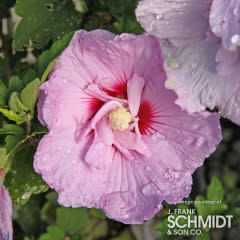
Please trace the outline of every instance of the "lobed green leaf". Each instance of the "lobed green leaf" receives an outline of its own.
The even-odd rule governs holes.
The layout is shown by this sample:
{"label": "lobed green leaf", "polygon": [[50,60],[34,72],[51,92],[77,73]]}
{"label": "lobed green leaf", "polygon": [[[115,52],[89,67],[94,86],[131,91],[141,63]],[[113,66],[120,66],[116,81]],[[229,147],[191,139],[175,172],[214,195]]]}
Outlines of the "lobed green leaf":
{"label": "lobed green leaf", "polygon": [[35,79],[29,83],[27,85],[22,91],[21,94],[21,99],[24,105],[25,106],[26,106],[28,110],[30,110],[33,115],[35,105],[38,97],[39,92],[38,88],[40,84],[40,80],[41,79],[37,78]]}
{"label": "lobed green leaf", "polygon": [[82,14],[76,11],[73,2],[69,0],[68,1],[56,0],[17,0],[15,7],[15,13],[22,18],[15,31],[13,35],[13,52],[22,50],[26,47],[30,46],[30,40],[32,43],[32,47],[37,48],[42,48],[51,40],[55,41],[61,38],[65,34],[73,31],[80,28]]}
{"label": "lobed green leaf", "polygon": [[57,225],[67,233],[72,235],[77,234],[83,233],[83,232],[86,228],[88,224],[88,216],[87,209],[85,208],[74,208],[68,207],[70,208],[63,207],[61,207],[57,209]]}

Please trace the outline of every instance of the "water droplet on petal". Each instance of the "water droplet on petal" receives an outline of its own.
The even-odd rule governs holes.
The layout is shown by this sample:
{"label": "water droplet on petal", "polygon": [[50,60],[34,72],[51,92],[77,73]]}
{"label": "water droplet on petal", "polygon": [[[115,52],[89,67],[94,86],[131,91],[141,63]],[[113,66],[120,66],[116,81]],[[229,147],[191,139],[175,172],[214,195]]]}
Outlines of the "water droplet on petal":
{"label": "water droplet on petal", "polygon": [[233,10],[233,14],[236,16],[240,15],[239,14],[238,12],[238,8],[236,8]]}
{"label": "water droplet on petal", "polygon": [[231,37],[231,42],[234,46],[239,47],[240,45],[240,35],[238,34],[236,34]]}
{"label": "water droplet on petal", "polygon": [[158,20],[160,20],[164,19],[164,14],[159,14],[154,17]]}
{"label": "water droplet on petal", "polygon": [[43,162],[46,162],[48,160],[48,156],[49,155],[45,154],[42,159]]}
{"label": "water droplet on petal", "polygon": [[198,130],[202,127],[198,124],[193,124],[192,127],[193,130]]}
{"label": "water droplet on petal", "polygon": [[181,67],[181,63],[178,59],[174,58],[170,58],[167,63],[167,64],[171,69],[175,70]]}
{"label": "water droplet on petal", "polygon": [[71,154],[72,151],[69,149],[67,150],[67,154]]}
{"label": "water droplet on petal", "polygon": [[220,34],[222,29],[221,25],[220,24],[218,25],[213,26],[213,28],[212,29],[215,34]]}
{"label": "water droplet on petal", "polygon": [[197,66],[199,64],[196,62],[191,62],[190,65],[194,70]]}
{"label": "water droplet on petal", "polygon": [[127,214],[126,213],[124,217],[127,218],[130,216]]}
{"label": "water droplet on petal", "polygon": [[194,142],[194,137],[190,136],[189,136],[185,138],[185,142],[189,145],[193,144]]}
{"label": "water droplet on petal", "polygon": [[198,138],[198,139],[196,143],[197,146],[200,147],[205,143],[205,139],[202,137]]}
{"label": "water droplet on petal", "polygon": [[169,178],[170,176],[168,172],[165,172],[163,176],[165,178]]}
{"label": "water droplet on petal", "polygon": [[154,194],[155,192],[153,187],[151,183],[150,183],[146,185],[142,188],[142,193],[146,196],[148,197]]}
{"label": "water droplet on petal", "polygon": [[174,176],[176,179],[180,177],[180,175],[177,171],[174,175]]}
{"label": "water droplet on petal", "polygon": [[148,166],[144,169],[146,169],[146,171],[150,171],[152,169]]}

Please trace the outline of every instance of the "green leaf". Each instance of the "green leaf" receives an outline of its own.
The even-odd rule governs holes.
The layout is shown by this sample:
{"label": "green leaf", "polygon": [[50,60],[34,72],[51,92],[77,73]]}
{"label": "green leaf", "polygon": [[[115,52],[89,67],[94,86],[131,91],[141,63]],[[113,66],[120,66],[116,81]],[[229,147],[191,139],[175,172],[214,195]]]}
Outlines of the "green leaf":
{"label": "green leaf", "polygon": [[36,77],[35,71],[33,69],[29,69],[24,76],[23,79],[24,86],[25,86],[31,81],[35,79]]}
{"label": "green leaf", "polygon": [[[10,149],[11,147],[11,151],[8,153],[7,158],[4,169],[3,175],[5,176],[9,171],[11,169],[12,163],[16,154],[18,153],[18,151],[22,150],[23,145],[28,141],[31,144],[35,143],[34,138],[37,135],[45,133],[45,131],[40,131],[42,130],[37,131],[37,130],[30,135],[25,136],[25,138],[21,139],[20,138],[17,140],[19,140],[18,142],[15,140],[10,139],[9,146]],[[21,137],[23,135],[17,135],[13,137]],[[10,136],[11,135],[7,136],[9,138]]]}
{"label": "green leaf", "polygon": [[41,199],[39,198],[31,198],[29,202],[26,204],[18,208],[17,207],[16,215],[16,219],[21,228],[25,234],[26,235],[30,236],[33,235],[38,235],[41,229],[40,210]]}
{"label": "green leaf", "polygon": [[86,228],[88,224],[88,216],[87,209],[85,208],[69,208],[61,207],[57,209],[57,225],[63,229],[66,233],[73,235],[82,233]]}
{"label": "green leaf", "polygon": [[44,82],[46,80],[47,76],[48,75],[56,60],[56,59],[69,44],[72,38],[74,33],[72,32],[67,34],[60,40],[58,40],[51,46],[50,50],[47,50],[43,52],[40,56],[38,60],[37,66],[38,70],[38,75],[41,79],[41,82]]}
{"label": "green leaf", "polygon": [[198,215],[201,215],[204,219],[211,213],[208,213],[208,206],[209,205],[202,203],[206,201],[205,197],[200,195],[196,197],[194,203],[195,208],[197,209]]}
{"label": "green leaf", "polygon": [[17,113],[22,113],[28,110],[23,104],[20,98],[20,94],[17,92],[13,92],[10,97],[9,101],[9,105],[10,109]]}
{"label": "green leaf", "polygon": [[12,163],[11,171],[7,175],[5,179],[5,186],[7,187],[12,199],[14,205],[21,205],[26,203],[32,194],[38,194],[44,192],[48,190],[47,184],[43,182],[42,177],[34,171],[33,166],[33,157],[35,152],[35,148],[27,145],[21,147],[14,156],[14,160]]}
{"label": "green leaf", "polygon": [[0,130],[0,134],[6,134],[19,135],[17,134],[23,135],[25,134],[25,130],[21,127],[14,124],[5,124]]}
{"label": "green leaf", "polygon": [[[24,77],[24,76],[28,70],[29,70],[30,66],[27,62],[21,62],[20,59],[19,59],[14,66],[14,68],[12,70],[12,75],[16,75],[17,76],[22,80]],[[23,53],[25,52],[20,52],[16,54],[15,53],[15,57],[17,54],[19,57],[20,58],[26,57],[27,56]]]}
{"label": "green leaf", "polygon": [[10,92],[11,92],[15,91],[20,92],[23,87],[23,83],[19,78],[18,76],[12,76],[9,81],[9,83],[8,88]]}
{"label": "green leaf", "polygon": [[[206,219],[208,215],[215,215],[224,213],[228,208],[226,204],[225,204],[220,201],[213,201],[215,202],[209,204],[207,203],[202,203],[206,201],[206,199],[202,196],[197,196],[195,200],[194,206],[196,207],[198,214],[202,216],[204,220],[205,219]],[[196,201],[200,201],[200,203],[196,203]]]}
{"label": "green leaf", "polygon": [[5,147],[7,150],[7,152],[9,152],[15,148],[19,142],[25,138],[25,136],[23,135],[17,135],[11,136],[13,135],[8,135],[5,139]]}
{"label": "green leaf", "polygon": [[207,189],[207,199],[210,200],[223,200],[224,194],[224,189],[221,183],[217,177],[213,176],[211,180],[211,182],[208,188]]}
{"label": "green leaf", "polygon": [[87,7],[88,8],[94,11],[106,11],[107,9],[107,5],[105,4],[106,0],[102,1],[103,0],[85,0]]}
{"label": "green leaf", "polygon": [[62,229],[57,226],[50,226],[46,228],[48,233],[41,235],[42,236],[38,239],[40,240],[64,240],[65,233]]}
{"label": "green leaf", "polygon": [[224,214],[227,215],[232,215],[233,217],[231,223],[234,224],[239,224],[240,222],[240,208],[238,207],[234,208],[232,208],[225,212]]}
{"label": "green leaf", "polygon": [[136,16],[134,11],[136,8],[139,1],[137,0],[130,0],[132,1],[126,0],[117,1],[115,0],[100,0],[103,2],[108,6],[110,11],[115,17],[120,18],[124,17],[127,18]]}
{"label": "green leaf", "polygon": [[100,209],[97,209],[94,208],[90,209],[90,211],[91,215],[98,218],[105,219],[106,217],[105,213]]}
{"label": "green leaf", "polygon": [[[222,213],[228,209],[228,206],[222,202],[224,195],[224,190],[222,185],[218,178],[214,176],[212,179],[210,184],[207,189],[207,199],[206,199],[202,196],[197,196],[194,204],[197,210],[199,215],[201,215],[205,220],[208,215],[216,215]],[[203,203],[207,200],[210,203]]]}
{"label": "green leaf", "polygon": [[0,157],[1,155],[0,160],[0,168],[4,168],[7,160],[7,153],[6,148],[2,147],[0,147]]}
{"label": "green leaf", "polygon": [[104,239],[104,236],[106,236],[108,229],[107,221],[101,220],[99,218],[95,218],[91,217],[90,216],[88,225],[85,231],[84,232],[83,237],[84,235],[84,240],[89,240]]}
{"label": "green leaf", "polygon": [[35,104],[37,100],[39,92],[38,88],[40,84],[40,80],[41,79],[37,78],[36,79],[27,84],[27,86],[22,90],[21,95],[21,99],[24,105],[33,113],[34,111]]}
{"label": "green leaf", "polygon": [[9,66],[7,60],[4,58],[5,59],[1,58],[0,59],[0,77],[3,81],[8,79],[9,71]]}
{"label": "green leaf", "polygon": [[44,134],[49,132],[48,128],[45,127],[39,123],[37,123],[33,125],[31,129],[32,133],[32,134],[36,135],[37,134]]}
{"label": "green leaf", "polygon": [[0,113],[1,113],[10,120],[14,121],[19,125],[24,122],[28,120],[28,118],[29,120],[28,115],[22,114],[18,114],[13,111],[14,110],[9,110],[5,108],[0,108]]}
{"label": "green leaf", "polygon": [[91,19],[84,27],[85,30],[89,31],[100,28],[101,25],[105,17],[104,15],[102,16],[96,17],[95,19]]}
{"label": "green leaf", "polygon": [[58,58],[55,59],[49,63],[49,64],[46,69],[41,78],[41,83],[43,83],[47,78],[51,70],[55,64],[57,59]]}
{"label": "green leaf", "polygon": [[82,14],[76,11],[74,5],[72,1],[52,0],[18,0],[15,6],[15,11],[22,19],[18,25],[16,30],[13,35],[14,40],[13,43],[13,51],[23,50],[23,48],[29,46],[31,39],[33,48],[41,48],[45,46],[51,39],[55,41],[55,40],[59,39],[66,33],[68,33],[80,28]]}
{"label": "green leaf", "polygon": [[46,202],[42,208],[41,214],[41,218],[45,221],[50,222],[55,222],[56,220],[56,212],[57,204],[56,204],[52,202],[48,201],[49,202]]}
{"label": "green leaf", "polygon": [[58,194],[54,191],[47,193],[45,197],[48,200],[44,205],[41,212],[42,219],[44,219],[46,221],[50,221],[55,222],[56,220],[56,210],[58,206],[59,206],[57,202],[58,196]]}
{"label": "green leaf", "polygon": [[119,34],[124,32],[128,33],[139,34],[143,33],[144,31],[141,26],[136,20],[137,19],[126,18],[122,18],[124,19],[119,19],[119,21],[114,23],[113,25],[116,30],[115,33]]}
{"label": "green leaf", "polygon": [[52,202],[57,203],[58,195],[58,193],[54,191],[53,192],[49,192],[46,196],[46,198],[47,200]]}
{"label": "green leaf", "polygon": [[229,207],[240,207],[240,189],[235,189],[235,190],[227,194],[226,197],[225,201]]}
{"label": "green leaf", "polygon": [[0,80],[0,106],[2,106],[6,105],[8,97],[9,92],[8,91],[8,90],[3,82]]}
{"label": "green leaf", "polygon": [[211,240],[211,237],[209,232],[203,231],[202,231],[201,235],[196,235],[196,240]]}

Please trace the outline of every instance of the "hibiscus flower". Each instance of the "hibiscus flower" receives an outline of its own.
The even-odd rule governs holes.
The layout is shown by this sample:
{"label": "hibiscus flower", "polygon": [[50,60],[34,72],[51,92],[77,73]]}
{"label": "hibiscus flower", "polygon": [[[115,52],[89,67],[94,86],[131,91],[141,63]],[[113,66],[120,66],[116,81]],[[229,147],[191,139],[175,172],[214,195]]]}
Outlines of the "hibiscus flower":
{"label": "hibiscus flower", "polygon": [[12,240],[12,236],[13,232],[12,227],[12,202],[9,194],[2,183],[2,169],[0,169],[0,239],[7,240]]}
{"label": "hibiscus flower", "polygon": [[163,200],[173,204],[188,196],[191,190],[192,179],[191,175],[215,149],[222,137],[217,113],[202,112],[190,115],[175,104],[176,96],[174,92],[165,88],[166,75],[163,69],[163,63],[162,54],[158,39],[147,34],[137,36],[130,34],[115,35],[102,29],[89,32],[81,30],[76,32],[70,44],[57,61],[49,77],[48,81],[40,86],[40,96],[38,104],[39,118],[41,122],[49,128],[50,132],[41,139],[35,156],[34,163],[35,170],[42,175],[45,181],[59,193],[59,203],[65,206],[79,207],[100,208],[111,218],[126,223],[140,223],[153,217],[162,207]]}
{"label": "hibiscus flower", "polygon": [[203,111],[206,107],[213,109],[217,107],[221,115],[228,118],[234,122],[240,125],[240,77],[239,79],[240,70],[240,0],[171,0],[167,1],[161,0],[144,0],[139,3],[136,14],[139,21],[146,31],[158,37],[159,39],[168,41],[168,45],[165,49],[166,61],[165,68],[167,72],[167,86],[175,90],[178,96],[176,103],[189,112]]}

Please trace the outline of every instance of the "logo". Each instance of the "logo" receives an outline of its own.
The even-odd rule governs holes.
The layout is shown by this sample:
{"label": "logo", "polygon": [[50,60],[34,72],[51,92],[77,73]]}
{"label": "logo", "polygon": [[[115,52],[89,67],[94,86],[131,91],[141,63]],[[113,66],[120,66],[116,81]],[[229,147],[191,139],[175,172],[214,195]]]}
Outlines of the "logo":
{"label": "logo", "polygon": [[208,228],[209,229],[213,228],[217,229],[222,228],[231,228],[233,215],[224,215],[226,216],[218,215],[208,215],[205,219],[201,216],[196,214],[196,209],[174,209],[174,211],[172,212],[168,212],[169,216],[167,217],[168,221],[167,225],[168,229],[167,234],[170,235],[201,235],[202,233],[202,228],[204,229]]}

